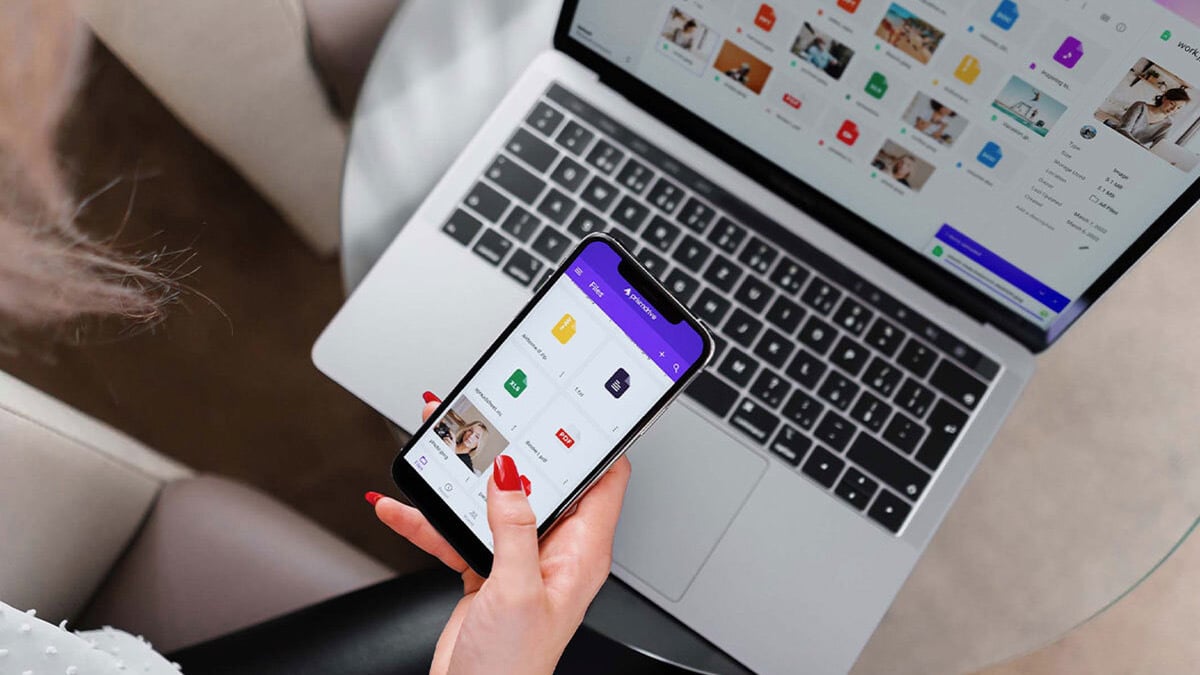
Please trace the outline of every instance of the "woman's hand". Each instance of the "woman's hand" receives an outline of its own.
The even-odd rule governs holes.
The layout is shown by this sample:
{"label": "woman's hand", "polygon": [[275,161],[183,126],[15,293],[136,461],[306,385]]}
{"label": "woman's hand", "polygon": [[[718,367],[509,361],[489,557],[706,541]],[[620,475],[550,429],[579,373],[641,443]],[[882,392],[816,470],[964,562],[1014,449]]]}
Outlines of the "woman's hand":
{"label": "woman's hand", "polygon": [[[431,673],[550,674],[610,571],[614,535],[631,468],[624,456],[578,503],[576,513],[565,519],[539,544],[535,517],[520,483],[519,467],[504,455],[496,458],[492,478],[488,483],[488,522],[493,534],[495,555],[491,576],[485,580],[475,573],[417,509],[371,492],[377,516],[396,532],[462,575],[465,595],[452,614],[438,642]],[[441,402],[429,394],[422,418],[427,419]]]}

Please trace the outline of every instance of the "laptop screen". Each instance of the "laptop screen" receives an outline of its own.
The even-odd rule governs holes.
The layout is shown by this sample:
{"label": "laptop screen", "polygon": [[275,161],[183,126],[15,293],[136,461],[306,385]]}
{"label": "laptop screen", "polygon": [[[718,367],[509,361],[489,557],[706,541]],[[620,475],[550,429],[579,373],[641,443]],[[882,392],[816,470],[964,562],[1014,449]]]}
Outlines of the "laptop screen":
{"label": "laptop screen", "polygon": [[1036,325],[1046,328],[1077,299],[1196,181],[1200,162],[1200,78],[1200,13],[1194,0],[900,0],[667,0],[579,0],[568,35],[956,276]]}

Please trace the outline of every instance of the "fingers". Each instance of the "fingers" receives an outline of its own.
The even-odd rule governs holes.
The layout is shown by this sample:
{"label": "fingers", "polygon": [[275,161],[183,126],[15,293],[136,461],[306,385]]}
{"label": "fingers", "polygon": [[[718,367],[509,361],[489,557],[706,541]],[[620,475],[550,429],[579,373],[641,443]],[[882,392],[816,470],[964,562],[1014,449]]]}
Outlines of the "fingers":
{"label": "fingers", "polygon": [[423,395],[425,406],[422,412],[422,421],[427,420],[437,409],[441,405],[441,401],[434,393],[427,391]]}
{"label": "fingers", "polygon": [[427,553],[435,557],[448,567],[462,574],[469,567],[462,558],[418,510],[387,497],[382,497],[375,503],[375,510],[379,519],[393,530]]}
{"label": "fingers", "polygon": [[619,518],[625,494],[631,475],[631,465],[627,457],[622,457],[596,483],[579,502],[576,512],[572,517],[584,521],[592,532],[593,537],[603,538],[599,544],[611,549],[611,544]]}
{"label": "fingers", "polygon": [[514,461],[506,455],[499,455],[494,462],[491,479],[488,483],[488,520],[493,536],[494,559],[491,580],[495,580],[508,590],[521,591],[537,589],[541,584],[536,518],[525,494],[518,469]]}

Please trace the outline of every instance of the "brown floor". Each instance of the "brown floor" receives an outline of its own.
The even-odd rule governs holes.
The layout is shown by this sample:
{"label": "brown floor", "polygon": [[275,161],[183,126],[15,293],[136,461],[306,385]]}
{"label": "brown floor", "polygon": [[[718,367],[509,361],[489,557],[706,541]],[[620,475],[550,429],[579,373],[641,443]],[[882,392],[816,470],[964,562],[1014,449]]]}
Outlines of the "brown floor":
{"label": "brown floor", "polygon": [[[222,160],[186,130],[111,54],[97,45],[88,81],[63,131],[63,152],[80,196],[92,193],[116,177],[140,176],[131,216],[119,241],[135,251],[193,249],[198,270],[187,282],[196,289],[155,332],[114,340],[96,340],[82,347],[52,347],[42,354],[0,358],[1,368],[198,470],[243,480],[272,494],[399,570],[426,563],[411,547],[377,523],[361,494],[370,489],[385,491],[391,486],[388,470],[396,446],[380,417],[315,371],[308,357],[311,344],[343,300],[337,261],[318,259],[305,247],[276,212]],[[127,208],[133,181],[127,180],[93,201],[83,223],[98,234],[112,234]]]}

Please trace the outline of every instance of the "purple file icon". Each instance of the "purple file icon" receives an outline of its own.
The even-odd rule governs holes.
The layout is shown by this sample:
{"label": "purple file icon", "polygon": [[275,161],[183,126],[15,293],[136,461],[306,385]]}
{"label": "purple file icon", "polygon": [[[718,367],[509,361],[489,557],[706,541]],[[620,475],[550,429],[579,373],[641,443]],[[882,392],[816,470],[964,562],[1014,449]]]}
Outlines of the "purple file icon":
{"label": "purple file icon", "polygon": [[1084,54],[1082,42],[1077,38],[1073,36],[1068,36],[1053,56],[1054,60],[1063,66],[1068,69],[1073,69],[1079,62],[1082,58]]}
{"label": "purple file icon", "polygon": [[630,377],[627,371],[622,368],[618,368],[611,378],[605,384],[606,389],[613,397],[618,399],[622,397],[628,389],[630,385]]}

